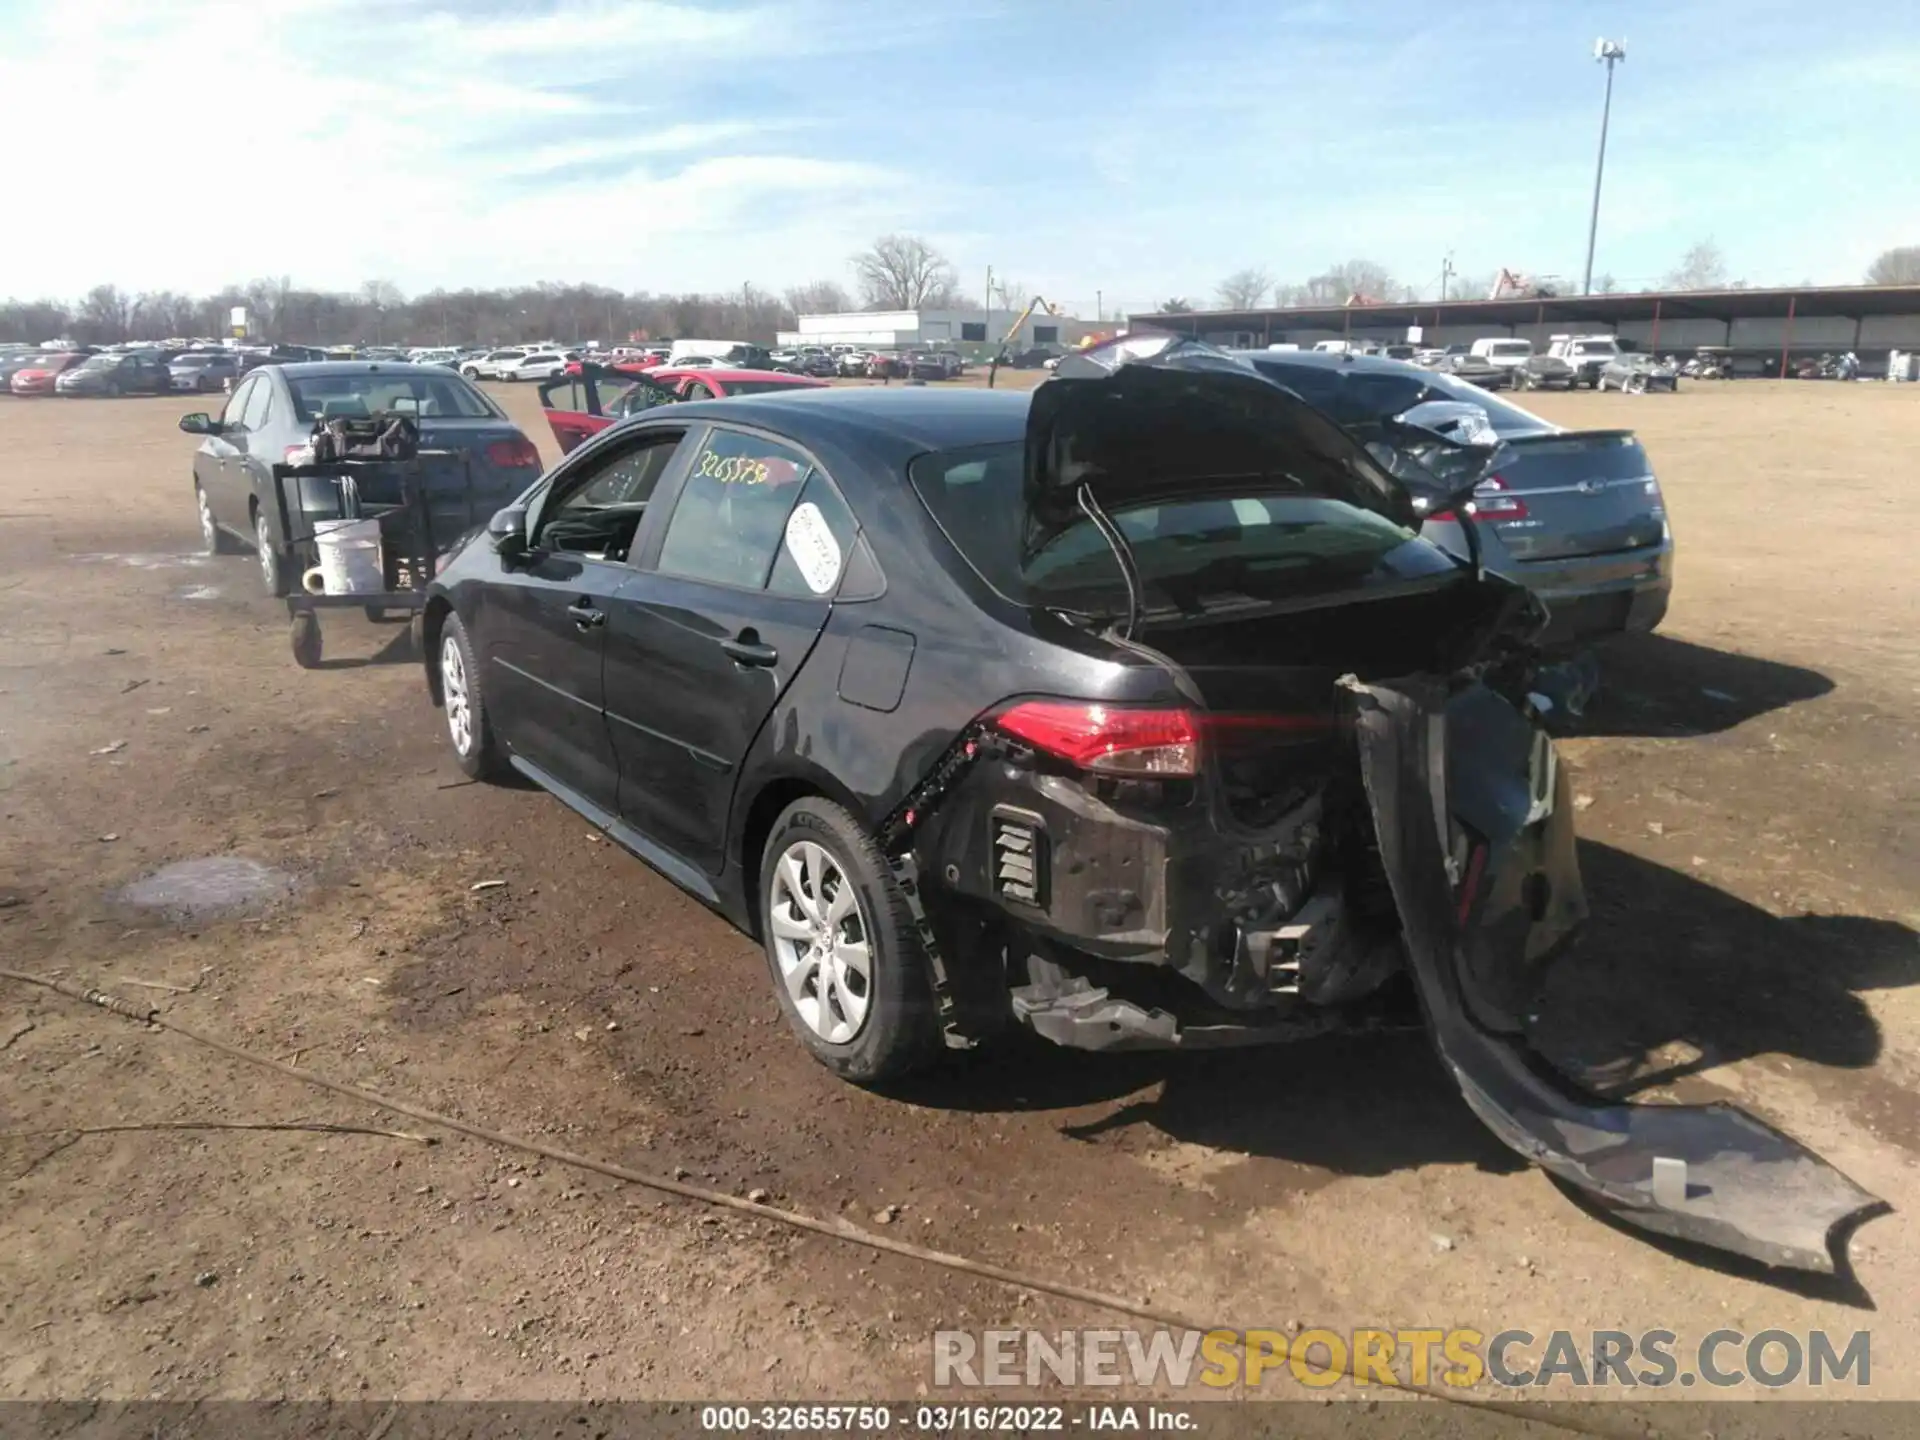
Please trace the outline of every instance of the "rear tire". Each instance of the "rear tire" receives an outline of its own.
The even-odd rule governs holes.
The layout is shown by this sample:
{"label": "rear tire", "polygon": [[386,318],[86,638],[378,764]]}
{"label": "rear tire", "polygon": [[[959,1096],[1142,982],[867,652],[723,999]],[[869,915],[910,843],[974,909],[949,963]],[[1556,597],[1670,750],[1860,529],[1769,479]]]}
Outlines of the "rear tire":
{"label": "rear tire", "polygon": [[875,841],[842,805],[808,796],[793,803],[776,820],[762,853],[759,874],[763,946],[778,1002],[800,1040],[819,1062],[844,1079],[867,1086],[927,1067],[941,1052],[940,1030],[925,954],[907,903]]}
{"label": "rear tire", "polygon": [[449,740],[462,773],[480,781],[503,778],[510,766],[492,730],[473,646],[458,615],[449,613],[439,635],[439,669],[441,701]]}

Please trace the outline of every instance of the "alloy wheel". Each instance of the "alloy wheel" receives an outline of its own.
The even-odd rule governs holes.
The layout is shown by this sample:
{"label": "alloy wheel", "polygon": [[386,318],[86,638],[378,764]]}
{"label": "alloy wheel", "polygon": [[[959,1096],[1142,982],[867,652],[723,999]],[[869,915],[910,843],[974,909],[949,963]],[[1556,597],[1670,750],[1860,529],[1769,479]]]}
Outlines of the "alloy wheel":
{"label": "alloy wheel", "polygon": [[814,841],[800,840],[787,847],[773,869],[766,912],[780,975],[797,1015],[817,1036],[833,1045],[851,1043],[864,1027],[872,1001],[873,964],[869,926],[853,883],[829,851]]}
{"label": "alloy wheel", "polygon": [[472,745],[472,712],[463,654],[455,638],[449,635],[443,640],[440,666],[443,701],[450,738],[458,754],[466,757]]}

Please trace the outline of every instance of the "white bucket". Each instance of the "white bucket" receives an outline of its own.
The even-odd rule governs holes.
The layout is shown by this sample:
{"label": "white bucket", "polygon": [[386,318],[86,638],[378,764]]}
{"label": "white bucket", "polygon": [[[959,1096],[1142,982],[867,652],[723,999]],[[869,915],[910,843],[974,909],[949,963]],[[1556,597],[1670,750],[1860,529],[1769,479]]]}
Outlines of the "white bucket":
{"label": "white bucket", "polygon": [[385,589],[384,574],[380,553],[380,526],[376,517],[350,520],[319,520],[314,523],[315,537],[324,592],[331,595],[373,593]]}

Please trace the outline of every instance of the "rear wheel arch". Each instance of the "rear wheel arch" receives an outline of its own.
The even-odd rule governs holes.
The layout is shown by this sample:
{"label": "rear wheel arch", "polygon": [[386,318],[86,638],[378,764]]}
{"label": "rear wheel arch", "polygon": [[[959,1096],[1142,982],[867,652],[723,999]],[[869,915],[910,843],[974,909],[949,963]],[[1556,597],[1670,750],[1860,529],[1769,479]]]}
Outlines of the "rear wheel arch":
{"label": "rear wheel arch", "polygon": [[865,814],[865,807],[826,777],[788,773],[768,777],[753,794],[738,828],[738,860],[747,931],[757,939],[762,938],[762,882],[761,867],[765,846],[780,815],[795,801],[809,797],[832,801],[857,818]]}

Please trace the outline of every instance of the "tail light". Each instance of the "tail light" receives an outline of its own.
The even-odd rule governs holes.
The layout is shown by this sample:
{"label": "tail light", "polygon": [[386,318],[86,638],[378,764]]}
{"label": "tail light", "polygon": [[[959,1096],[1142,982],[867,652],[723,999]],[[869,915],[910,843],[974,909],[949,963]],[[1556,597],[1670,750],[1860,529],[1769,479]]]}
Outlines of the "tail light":
{"label": "tail light", "polygon": [[1017,704],[996,719],[998,729],[1076,767],[1105,774],[1178,777],[1196,775],[1199,769],[1199,727],[1192,712],[1181,709],[1143,709],[1060,701],[1030,701]]}
{"label": "tail light", "polygon": [[[1528,508],[1525,501],[1511,492],[1505,481],[1496,474],[1481,482],[1475,488],[1474,497],[1463,509],[1472,518],[1501,522],[1524,518],[1528,515]],[[1457,521],[1458,517],[1454,511],[1441,511],[1429,517],[1434,520]]]}
{"label": "tail light", "polygon": [[484,451],[487,462],[499,468],[539,468],[540,460],[536,447],[523,436],[489,442]]}
{"label": "tail light", "polygon": [[1037,700],[1017,703],[993,720],[996,728],[1046,754],[1093,773],[1144,778],[1184,778],[1199,774],[1203,742],[1219,750],[1231,751],[1270,743],[1277,734],[1300,735],[1328,731],[1334,723],[1331,715],[1270,713],[1219,714],[1181,709],[1138,708],[1067,701]]}

